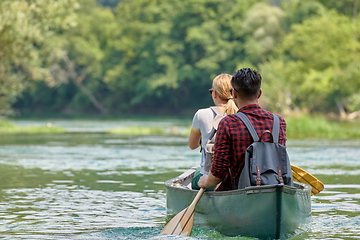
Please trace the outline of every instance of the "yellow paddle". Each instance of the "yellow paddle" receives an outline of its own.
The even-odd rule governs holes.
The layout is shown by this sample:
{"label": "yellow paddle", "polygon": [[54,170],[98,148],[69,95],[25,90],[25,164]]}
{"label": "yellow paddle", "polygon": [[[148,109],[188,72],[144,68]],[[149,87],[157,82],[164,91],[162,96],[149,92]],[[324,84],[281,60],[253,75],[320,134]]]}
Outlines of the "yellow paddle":
{"label": "yellow paddle", "polygon": [[190,236],[192,230],[194,219],[194,213],[196,205],[200,199],[203,194],[205,190],[204,188],[201,188],[194,199],[192,203],[186,208],[171,219],[160,233],[161,234],[173,235]]}
{"label": "yellow paddle", "polygon": [[311,186],[312,188],[311,195],[314,195],[318,193],[324,189],[324,184],[318,179],[311,174],[299,167],[292,165],[291,165],[293,180],[299,182],[304,183]]}

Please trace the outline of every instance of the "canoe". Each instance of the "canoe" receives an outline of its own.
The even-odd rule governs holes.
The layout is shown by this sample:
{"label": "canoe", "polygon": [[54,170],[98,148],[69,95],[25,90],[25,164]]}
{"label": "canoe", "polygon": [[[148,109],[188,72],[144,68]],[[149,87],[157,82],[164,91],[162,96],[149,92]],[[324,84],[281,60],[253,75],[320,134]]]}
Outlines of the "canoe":
{"label": "canoe", "polygon": [[[227,191],[206,191],[196,206],[195,213],[194,228],[209,230],[215,230],[226,236],[237,236],[252,237],[262,239],[288,239],[301,234],[309,229],[311,221],[311,186],[298,182],[294,182],[294,187],[281,185],[257,186],[242,189]],[[186,171],[178,177],[165,181],[167,200],[167,207],[168,215],[174,215],[180,212],[191,204],[198,191],[191,189],[191,180],[197,167],[193,167]]]}

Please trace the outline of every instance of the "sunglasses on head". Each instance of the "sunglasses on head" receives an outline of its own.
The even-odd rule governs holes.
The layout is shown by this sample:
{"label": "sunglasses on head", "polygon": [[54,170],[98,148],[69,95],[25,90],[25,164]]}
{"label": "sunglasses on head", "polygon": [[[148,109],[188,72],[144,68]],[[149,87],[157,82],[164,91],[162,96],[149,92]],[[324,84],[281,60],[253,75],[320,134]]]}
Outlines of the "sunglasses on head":
{"label": "sunglasses on head", "polygon": [[237,93],[238,91],[236,88],[232,87],[232,89],[230,89],[231,96],[233,93],[233,88]]}
{"label": "sunglasses on head", "polygon": [[211,88],[210,87],[209,92],[211,95],[214,90],[213,89],[213,88]]}

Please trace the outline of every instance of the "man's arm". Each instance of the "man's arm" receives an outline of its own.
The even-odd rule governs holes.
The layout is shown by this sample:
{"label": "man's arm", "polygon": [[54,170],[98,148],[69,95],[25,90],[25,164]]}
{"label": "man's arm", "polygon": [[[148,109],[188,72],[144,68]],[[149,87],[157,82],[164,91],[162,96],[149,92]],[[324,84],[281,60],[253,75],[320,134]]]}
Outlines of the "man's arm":
{"label": "man's arm", "polygon": [[210,170],[209,175],[204,175],[200,178],[198,182],[198,186],[202,188],[208,188],[216,185],[221,182],[221,179],[218,178],[212,175],[211,171]]}
{"label": "man's arm", "polygon": [[287,142],[286,135],[286,124],[285,120],[281,117],[280,118],[280,129],[279,144],[284,145],[282,146],[286,146],[286,140]]}

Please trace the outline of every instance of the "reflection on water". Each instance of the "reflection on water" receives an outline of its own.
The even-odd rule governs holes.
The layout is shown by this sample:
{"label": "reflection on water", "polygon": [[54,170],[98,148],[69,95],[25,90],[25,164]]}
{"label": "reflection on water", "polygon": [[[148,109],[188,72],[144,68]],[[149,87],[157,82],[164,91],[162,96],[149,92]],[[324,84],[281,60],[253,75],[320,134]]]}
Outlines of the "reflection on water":
{"label": "reflection on water", "polygon": [[[164,181],[176,176],[186,169],[198,163],[200,156],[199,150],[190,150],[187,146],[187,138],[183,136],[125,136],[106,134],[105,130],[120,126],[134,124],[134,121],[108,122],[101,121],[87,122],[58,121],[52,123],[70,128],[70,133],[51,135],[13,135],[0,137],[0,235],[6,239],[168,239],[158,234],[166,222],[166,197]],[[299,166],[314,174],[325,183],[325,190],[312,198],[313,222],[311,231],[294,239],[354,239],[360,235],[360,154],[359,141],[355,140],[338,142],[326,140],[289,140],[288,151],[292,164]],[[174,121],[137,121],[142,126],[152,126],[169,128],[176,125],[186,127],[190,125],[191,118],[188,122]],[[220,233],[195,229],[190,239],[203,239],[224,238]],[[33,121],[22,121],[23,125],[28,124],[35,125]]]}

